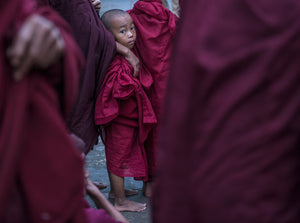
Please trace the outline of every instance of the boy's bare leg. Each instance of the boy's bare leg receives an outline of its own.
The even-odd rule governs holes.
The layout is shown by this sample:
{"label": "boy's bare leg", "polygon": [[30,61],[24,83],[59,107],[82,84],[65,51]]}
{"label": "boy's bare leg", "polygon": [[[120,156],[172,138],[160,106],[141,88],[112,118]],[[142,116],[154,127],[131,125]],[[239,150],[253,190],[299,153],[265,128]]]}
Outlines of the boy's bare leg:
{"label": "boy's bare leg", "polygon": [[[125,194],[126,198],[128,196],[133,196],[138,194],[138,190],[133,190],[125,189]],[[111,190],[109,193],[108,197],[111,199],[115,199],[115,193]]]}
{"label": "boy's bare leg", "polygon": [[[132,196],[138,194],[138,190],[131,190],[125,189],[125,196]],[[111,189],[108,196],[110,199],[115,199],[115,194],[113,189],[111,185]],[[107,170],[109,177],[110,182],[112,182],[110,173],[108,169]]]}
{"label": "boy's bare leg", "polygon": [[115,203],[115,208],[119,211],[125,211],[140,212],[146,209],[146,204],[140,203],[133,201],[127,200],[125,195],[124,184],[124,178],[113,174],[108,171],[109,176],[111,184],[112,191],[114,192],[115,198],[114,197]]}
{"label": "boy's bare leg", "polygon": [[108,214],[118,222],[129,223],[129,221],[117,210],[116,209],[106,198],[98,189],[92,182],[88,177],[86,180],[86,188],[87,194],[91,197],[95,204],[96,204],[97,208],[101,208],[105,210]]}
{"label": "boy's bare leg", "polygon": [[152,182],[147,181],[149,182],[144,182],[143,185],[143,192],[144,196],[150,198],[152,195]]}

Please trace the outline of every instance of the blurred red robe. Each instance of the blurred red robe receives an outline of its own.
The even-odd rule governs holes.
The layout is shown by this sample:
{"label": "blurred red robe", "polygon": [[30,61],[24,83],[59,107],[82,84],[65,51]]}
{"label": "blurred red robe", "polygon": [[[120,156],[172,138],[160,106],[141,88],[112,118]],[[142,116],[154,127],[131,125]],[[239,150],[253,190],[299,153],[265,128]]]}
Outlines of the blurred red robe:
{"label": "blurred red robe", "polygon": [[183,8],[175,42],[161,128],[159,148],[160,156],[157,183],[154,188],[152,210],[154,223],[176,222],[222,223],[226,222],[253,223],[269,223],[300,222],[300,77],[300,0],[270,0],[250,1],[246,0],[200,1],[185,0],[183,4]]}
{"label": "blurred red robe", "polygon": [[14,82],[11,77],[12,70],[6,57],[6,51],[16,33],[26,18],[33,13],[33,5],[31,1],[25,0],[13,0],[9,1],[1,1],[0,6],[0,113],[0,216],[0,222],[72,222],[81,223],[86,222],[83,199],[83,163],[81,158],[71,141],[63,119],[71,110],[77,91],[78,76],[82,63],[82,59],[79,49],[70,34],[70,30],[66,23],[55,13],[47,9],[36,11],[41,15],[45,16],[58,26],[66,44],[64,59],[56,66],[46,71],[32,71],[21,82]]}
{"label": "blurred red robe", "polygon": [[[108,68],[115,54],[116,46],[115,40],[113,36],[104,26],[101,21],[99,16],[92,5],[91,0],[49,0],[50,6],[54,8],[70,25],[75,39],[83,53],[86,63],[83,71],[80,76],[78,95],[75,104],[68,120],[67,125],[71,132],[82,139],[86,143],[83,152],[87,154],[98,141],[99,134],[95,125],[94,120],[95,101],[96,99]],[[37,0],[41,2],[46,0]]]}

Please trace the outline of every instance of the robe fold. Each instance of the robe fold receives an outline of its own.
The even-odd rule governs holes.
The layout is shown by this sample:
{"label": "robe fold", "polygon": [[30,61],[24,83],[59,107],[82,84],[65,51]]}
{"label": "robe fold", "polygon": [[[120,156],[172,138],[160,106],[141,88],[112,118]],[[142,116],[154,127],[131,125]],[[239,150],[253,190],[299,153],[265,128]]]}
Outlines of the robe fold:
{"label": "robe fold", "polygon": [[48,8],[36,12],[51,20],[59,29],[65,41],[65,53],[59,64],[46,71],[35,70],[29,73],[22,81],[16,82],[11,79],[12,70],[6,57],[6,51],[16,33],[26,18],[33,13],[33,5],[31,1],[25,0],[12,0],[10,1],[1,1],[0,8],[0,145],[0,222],[73,222],[80,223],[86,222],[84,211],[83,196],[84,183],[83,179],[83,162],[78,152],[74,147],[67,132],[63,118],[70,112],[76,96],[79,72],[83,61],[80,51],[72,37],[68,25],[55,13]]}
{"label": "robe fold", "polygon": [[70,131],[82,139],[86,145],[83,152],[87,154],[90,149],[98,142],[98,134],[94,119],[95,101],[100,89],[101,84],[103,81],[109,65],[112,60],[115,53],[115,42],[114,38],[110,32],[106,30],[94,8],[91,4],[90,0],[74,0],[70,1],[66,0],[49,0],[51,7],[58,11],[63,18],[70,24],[76,41],[83,52],[85,58],[86,64],[80,78],[78,97],[72,112],[68,120],[68,126]]}
{"label": "robe fold", "polygon": [[[136,46],[142,61],[150,72],[153,78],[153,87],[146,91],[146,92],[150,100],[156,115],[158,122],[160,121],[162,100],[163,100],[169,71],[169,63],[174,35],[176,27],[177,16],[163,6],[160,0],[146,0],[142,1],[135,2],[133,9],[128,11],[132,18],[135,24],[137,33]],[[149,175],[152,176],[157,163],[156,158],[158,130],[156,126],[150,134],[145,144],[149,166]]]}
{"label": "robe fold", "polygon": [[159,169],[153,195],[153,222],[190,222],[213,223],[235,222],[244,223],[275,223],[300,222],[300,74],[300,2],[296,0],[267,0],[253,1],[249,0],[197,1],[188,0],[183,2],[183,12],[177,31],[166,96],[159,143]]}
{"label": "robe fold", "polygon": [[132,66],[126,61],[124,57],[120,55],[116,55],[108,70],[106,77],[103,83],[99,94],[96,101],[95,114],[95,123],[104,127],[106,137],[102,137],[105,145],[106,158],[108,170],[115,175],[125,177],[134,177],[137,179],[147,180],[148,175],[147,173],[148,165],[144,147],[144,143],[147,138],[150,131],[156,123],[156,118],[150,102],[142,86],[150,87],[153,81],[150,73],[142,66],[140,67],[139,78],[142,82],[132,76],[133,72]]}

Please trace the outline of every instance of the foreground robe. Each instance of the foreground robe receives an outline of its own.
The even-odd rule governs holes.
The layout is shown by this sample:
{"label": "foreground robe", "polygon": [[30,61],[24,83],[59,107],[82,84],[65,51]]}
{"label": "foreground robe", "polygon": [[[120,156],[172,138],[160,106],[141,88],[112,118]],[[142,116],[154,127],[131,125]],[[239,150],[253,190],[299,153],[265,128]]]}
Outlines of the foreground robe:
{"label": "foreground robe", "polygon": [[153,199],[153,222],[186,222],[217,223],[231,222],[248,223],[275,223],[300,222],[300,76],[300,4],[299,0],[271,1],[226,0],[217,2],[211,1],[188,1],[184,1],[182,18],[174,48],[174,58],[171,63],[171,68],[166,97],[160,139],[160,166]]}
{"label": "foreground robe", "polygon": [[[132,18],[135,24],[137,32],[136,46],[137,46],[142,61],[150,72],[153,78],[154,83],[152,88],[146,91],[149,97],[159,123],[161,112],[161,106],[165,91],[169,70],[169,63],[172,45],[172,42],[175,32],[177,16],[163,6],[160,0],[147,0],[136,2],[132,10],[128,11]],[[156,159],[157,141],[157,133],[158,129],[154,127],[147,140],[145,145],[147,152],[147,156],[149,164],[149,175],[152,176],[157,163]]]}
{"label": "foreground robe", "polygon": [[147,171],[148,167],[144,146],[144,142],[148,136],[149,132],[156,123],[156,118],[150,102],[143,88],[149,89],[153,82],[151,75],[142,65],[139,72],[139,79],[133,77],[133,67],[120,55],[116,55],[108,70],[107,74],[97,98],[95,110],[95,121],[97,125],[103,125],[106,135],[102,137],[105,145],[106,158],[107,162],[107,167],[110,172],[118,176],[125,177],[134,177],[141,180],[148,180],[148,175]]}
{"label": "foreground robe", "polygon": [[[12,71],[6,58],[6,50],[23,21],[33,12],[34,5],[28,0],[12,0],[0,4],[0,112],[0,195],[0,223],[13,222],[31,223],[38,222],[61,222],[92,223],[96,222],[111,223],[116,222],[103,210],[97,210],[89,207],[83,197],[84,186],[83,181],[83,161],[76,150],[66,129],[62,115],[67,116],[76,97],[76,92],[78,84],[78,76],[82,61],[79,50],[71,36],[69,28],[65,22],[56,14],[48,8],[41,8],[36,12],[51,20],[59,27],[66,44],[65,52],[63,61],[46,71],[42,72],[36,71],[31,73],[23,80],[17,83],[11,80]],[[18,10],[18,15],[13,14]]]}
{"label": "foreground robe", "polygon": [[59,27],[66,44],[64,59],[54,67],[44,72],[39,71],[31,72],[21,81],[17,83],[11,79],[12,70],[6,57],[6,51],[21,24],[32,12],[33,6],[31,1],[25,0],[13,0],[0,2],[0,111],[0,222],[41,222],[45,221],[52,222],[86,222],[82,197],[83,193],[83,162],[77,151],[73,146],[66,129],[62,115],[66,116],[70,111],[76,95],[79,69],[82,59],[79,49],[70,35],[70,30],[66,23],[56,14],[51,11],[42,9],[37,12],[50,19]]}
{"label": "foreground robe", "polygon": [[90,0],[49,0],[51,6],[61,14],[71,26],[74,36],[85,57],[86,64],[80,78],[79,91],[76,103],[72,112],[68,120],[68,126],[70,131],[82,139],[86,144],[85,148],[83,152],[88,153],[98,141],[98,134],[96,126],[94,122],[94,115],[95,101],[100,89],[101,84],[103,81],[109,65],[115,53],[115,40],[111,33],[106,30],[98,15],[91,4]]}

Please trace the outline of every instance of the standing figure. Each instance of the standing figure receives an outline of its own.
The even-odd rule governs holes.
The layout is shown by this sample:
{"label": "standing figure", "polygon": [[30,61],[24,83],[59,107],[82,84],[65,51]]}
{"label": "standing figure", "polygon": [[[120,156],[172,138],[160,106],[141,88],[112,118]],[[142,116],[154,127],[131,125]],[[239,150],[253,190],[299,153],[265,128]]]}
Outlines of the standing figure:
{"label": "standing figure", "polygon": [[35,11],[33,2],[29,0],[1,1],[0,15],[0,135],[0,222],[40,222],[44,221],[55,222],[86,222],[83,199],[84,180],[83,175],[83,162],[78,152],[73,145],[65,126],[64,118],[66,118],[71,109],[76,97],[79,72],[83,64],[82,56],[66,22],[53,11],[48,8]]}
{"label": "standing figure", "polygon": [[[150,89],[153,82],[151,74],[142,66],[137,77],[133,74],[133,67],[126,61],[124,57],[118,54],[115,57],[109,68],[96,102],[95,115],[95,120],[96,124],[104,128],[103,140],[105,148],[107,164],[111,185],[110,197],[115,199],[115,207],[121,211],[141,211],[145,209],[145,205],[125,199],[126,193],[124,187],[124,177],[133,177],[144,181],[148,181],[148,166],[144,144],[150,131],[156,123],[156,118],[150,102],[145,92],[143,87]],[[116,41],[133,50],[135,44],[136,36],[135,26],[131,17],[127,12],[116,9],[105,12],[101,18],[106,27],[114,36]]]}
{"label": "standing figure", "polygon": [[163,114],[159,146],[160,150],[159,169],[153,196],[153,222],[190,222],[213,223],[235,222],[244,223],[275,223],[300,222],[300,86],[300,2],[296,0],[262,0],[258,1],[234,0],[213,1],[209,0],[198,1],[186,0],[183,6],[183,13],[176,38]]}

